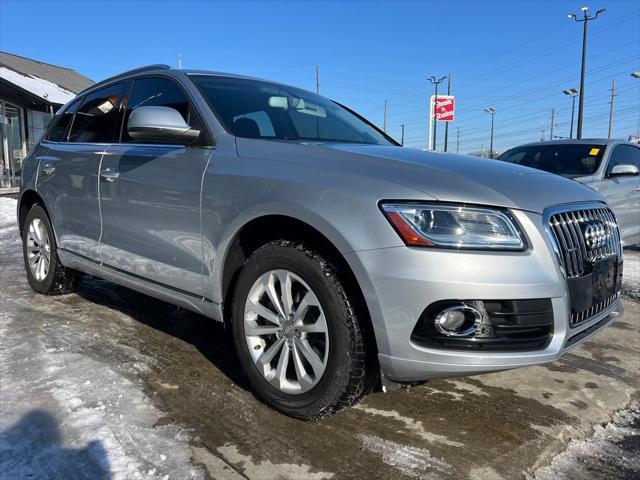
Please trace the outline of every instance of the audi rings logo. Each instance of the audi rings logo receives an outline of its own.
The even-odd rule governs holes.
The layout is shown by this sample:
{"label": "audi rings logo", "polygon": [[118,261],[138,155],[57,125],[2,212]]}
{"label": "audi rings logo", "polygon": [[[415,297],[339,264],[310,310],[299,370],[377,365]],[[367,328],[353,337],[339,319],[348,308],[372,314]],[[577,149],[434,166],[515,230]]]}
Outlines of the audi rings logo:
{"label": "audi rings logo", "polygon": [[584,228],[584,237],[587,248],[593,250],[605,247],[610,237],[610,231],[608,227],[604,222],[598,221],[594,221],[587,224]]}

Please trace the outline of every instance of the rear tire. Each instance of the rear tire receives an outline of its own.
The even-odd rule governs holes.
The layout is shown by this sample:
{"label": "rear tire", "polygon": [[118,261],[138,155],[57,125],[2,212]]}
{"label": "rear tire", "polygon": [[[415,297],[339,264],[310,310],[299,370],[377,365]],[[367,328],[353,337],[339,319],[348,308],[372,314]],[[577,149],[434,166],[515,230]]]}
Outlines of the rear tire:
{"label": "rear tire", "polygon": [[232,333],[239,360],[257,396],[268,405],[292,417],[308,420],[332,414],[357,402],[367,392],[369,380],[363,331],[351,302],[339,279],[338,273],[321,254],[309,250],[303,245],[284,240],[278,240],[267,244],[255,251],[242,267],[235,285],[232,303]]}
{"label": "rear tire", "polygon": [[57,255],[57,247],[55,237],[47,213],[40,205],[36,204],[29,211],[25,220],[22,236],[23,244],[23,254],[27,278],[30,285],[36,292],[47,295],[59,295],[73,292],[81,279],[81,272],[65,267],[61,264]]}

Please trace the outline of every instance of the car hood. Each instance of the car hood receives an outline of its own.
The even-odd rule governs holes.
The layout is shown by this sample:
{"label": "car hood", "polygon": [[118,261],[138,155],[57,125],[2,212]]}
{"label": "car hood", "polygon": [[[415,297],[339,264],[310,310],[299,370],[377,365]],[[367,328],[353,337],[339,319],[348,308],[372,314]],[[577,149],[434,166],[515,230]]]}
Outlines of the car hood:
{"label": "car hood", "polygon": [[[321,169],[334,169],[340,172],[378,179],[410,187],[440,201],[472,203],[520,209],[541,213],[545,208],[553,205],[589,201],[604,201],[598,193],[577,182],[545,172],[500,161],[460,155],[428,152],[402,147],[335,143],[306,143],[241,139],[237,138],[238,155],[285,161],[307,162],[316,163]],[[380,192],[380,199],[386,198],[385,192]]]}

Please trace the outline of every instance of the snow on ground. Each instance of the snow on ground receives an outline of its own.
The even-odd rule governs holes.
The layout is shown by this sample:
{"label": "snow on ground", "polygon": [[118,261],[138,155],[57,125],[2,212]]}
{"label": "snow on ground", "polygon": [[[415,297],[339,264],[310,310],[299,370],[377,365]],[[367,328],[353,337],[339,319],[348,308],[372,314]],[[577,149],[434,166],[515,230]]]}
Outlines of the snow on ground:
{"label": "snow on ground", "polygon": [[635,476],[640,472],[640,458],[637,453],[637,446],[640,441],[640,402],[634,401],[627,409],[617,413],[611,422],[603,426],[599,425],[594,428],[594,435],[590,438],[577,441],[571,441],[566,450],[554,458],[550,465],[539,469],[534,476],[535,480],[581,480],[589,478],[639,478]]}
{"label": "snow on ground", "polygon": [[[351,472],[345,467],[365,460],[372,470],[358,471],[361,477],[381,478],[384,467],[394,470],[398,478],[461,478],[460,444],[473,449],[474,429],[461,436],[454,429],[470,427],[462,422],[469,410],[489,424],[502,420],[512,428],[521,428],[522,411],[548,420],[547,431],[564,403],[556,399],[532,400],[545,387],[561,380],[586,396],[569,413],[585,417],[594,412],[591,403],[598,403],[598,411],[605,410],[611,398],[603,393],[612,385],[633,387],[636,373],[627,358],[635,351],[626,343],[611,340],[631,327],[629,322],[608,331],[609,342],[593,341],[583,348],[581,356],[567,355],[577,364],[583,362],[588,369],[580,371],[566,360],[537,371],[547,378],[535,384],[535,392],[513,393],[525,383],[525,370],[482,377],[483,383],[449,380],[406,392],[401,402],[387,405],[392,397],[375,397],[339,417],[311,424],[294,424],[259,405],[249,408],[236,397],[229,397],[229,380],[223,381],[210,399],[204,395],[213,386],[203,379],[184,380],[198,387],[183,397],[204,399],[201,403],[182,400],[177,404],[202,410],[198,415],[185,417],[179,408],[162,405],[169,414],[197,430],[187,430],[156,407],[152,385],[143,381],[145,371],[162,368],[155,364],[166,352],[154,344],[146,352],[126,334],[114,335],[117,330],[102,327],[113,320],[122,330],[139,323],[125,309],[109,308],[121,302],[122,290],[108,285],[93,289],[94,299],[105,296],[105,305],[72,295],[52,299],[32,293],[24,279],[14,200],[0,196],[0,480],[19,478],[104,479],[204,479],[203,464],[212,478],[236,479],[330,478],[333,472]],[[531,474],[538,480],[557,478],[580,479],[599,475],[604,478],[637,478],[640,411],[637,402],[619,413],[610,424],[595,427],[593,437],[573,442],[548,465]],[[487,430],[475,447],[491,456],[492,449],[482,450],[484,444],[517,445],[522,440],[521,453],[489,458],[487,465],[507,462],[536,446],[536,416],[532,428],[503,434],[495,429]],[[625,249],[624,299],[640,302],[640,249]],[[178,391],[176,379],[182,378],[186,349],[167,357],[165,365],[179,364],[180,370],[157,386]],[[320,448],[307,455],[294,442],[312,436]],[[479,474],[475,478],[499,478],[488,466]],[[164,308],[160,303],[144,312],[155,316]],[[230,400],[206,408],[218,395]],[[453,431],[433,427],[440,422],[453,425]],[[504,414],[493,405],[511,405]],[[420,411],[423,402],[430,401],[426,410],[434,415]],[[330,450],[333,441],[345,451]],[[615,375],[620,383],[603,383]],[[296,464],[286,460],[286,455],[297,457]],[[236,421],[241,411],[249,420]],[[458,412],[460,417],[445,418],[451,412]],[[92,341],[78,341],[82,335],[91,337]],[[208,444],[197,437],[209,435]],[[307,431],[298,437],[293,429]],[[601,390],[592,380],[603,381]],[[91,349],[99,349],[101,354],[91,355]],[[592,424],[610,420],[608,415]],[[558,416],[561,423],[572,417]],[[186,321],[184,328],[196,329]]]}
{"label": "snow on ground", "polygon": [[[32,311],[30,320],[15,314],[22,307],[0,292],[0,449],[0,478],[4,480],[24,478],[90,479],[142,479],[183,480],[204,478],[204,469],[191,463],[190,434],[179,425],[166,420],[143,391],[144,385],[125,377],[109,366],[73,349],[52,347],[44,333],[34,335],[34,330],[27,325],[22,327],[14,322],[31,320],[45,326],[55,312]],[[6,258],[19,254],[20,246],[15,218],[16,200],[0,196],[0,268],[3,276],[18,266],[7,264]]]}
{"label": "snow on ground", "polygon": [[623,294],[627,297],[635,301],[640,302],[640,246],[624,249],[624,257],[623,276],[624,280],[623,289]]}

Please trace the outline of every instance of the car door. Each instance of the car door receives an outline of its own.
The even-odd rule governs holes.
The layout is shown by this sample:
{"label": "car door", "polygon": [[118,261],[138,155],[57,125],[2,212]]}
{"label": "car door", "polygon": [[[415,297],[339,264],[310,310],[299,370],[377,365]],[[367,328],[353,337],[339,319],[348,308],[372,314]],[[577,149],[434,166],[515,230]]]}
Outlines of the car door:
{"label": "car door", "polygon": [[69,107],[55,121],[44,144],[47,148],[46,154],[38,156],[39,166],[37,181],[37,192],[42,196],[49,212],[59,248],[88,258],[95,261],[99,261],[99,242],[101,227],[98,200],[98,173],[99,165],[108,145],[114,140],[116,131],[120,124],[119,104],[126,89],[126,84],[121,82],[102,88],[83,97]]}
{"label": "car door", "polygon": [[632,175],[614,176],[611,172],[614,166],[619,164],[636,165],[640,170],[640,148],[626,144],[619,144],[614,147],[610,155],[603,179],[598,190],[606,199],[616,216],[620,227],[624,243],[629,244],[640,240],[640,176]]}
{"label": "car door", "polygon": [[[212,152],[205,139],[205,134],[193,108],[183,89],[170,78],[148,77],[134,80],[127,100],[121,133],[121,141],[109,148],[101,164],[99,188],[102,219],[101,255],[104,265],[192,295],[202,296],[202,242],[200,224],[200,199],[203,174]],[[186,121],[203,133],[194,145],[167,144],[135,140],[127,134],[127,122],[132,111],[139,106],[166,106],[178,110]]]}

